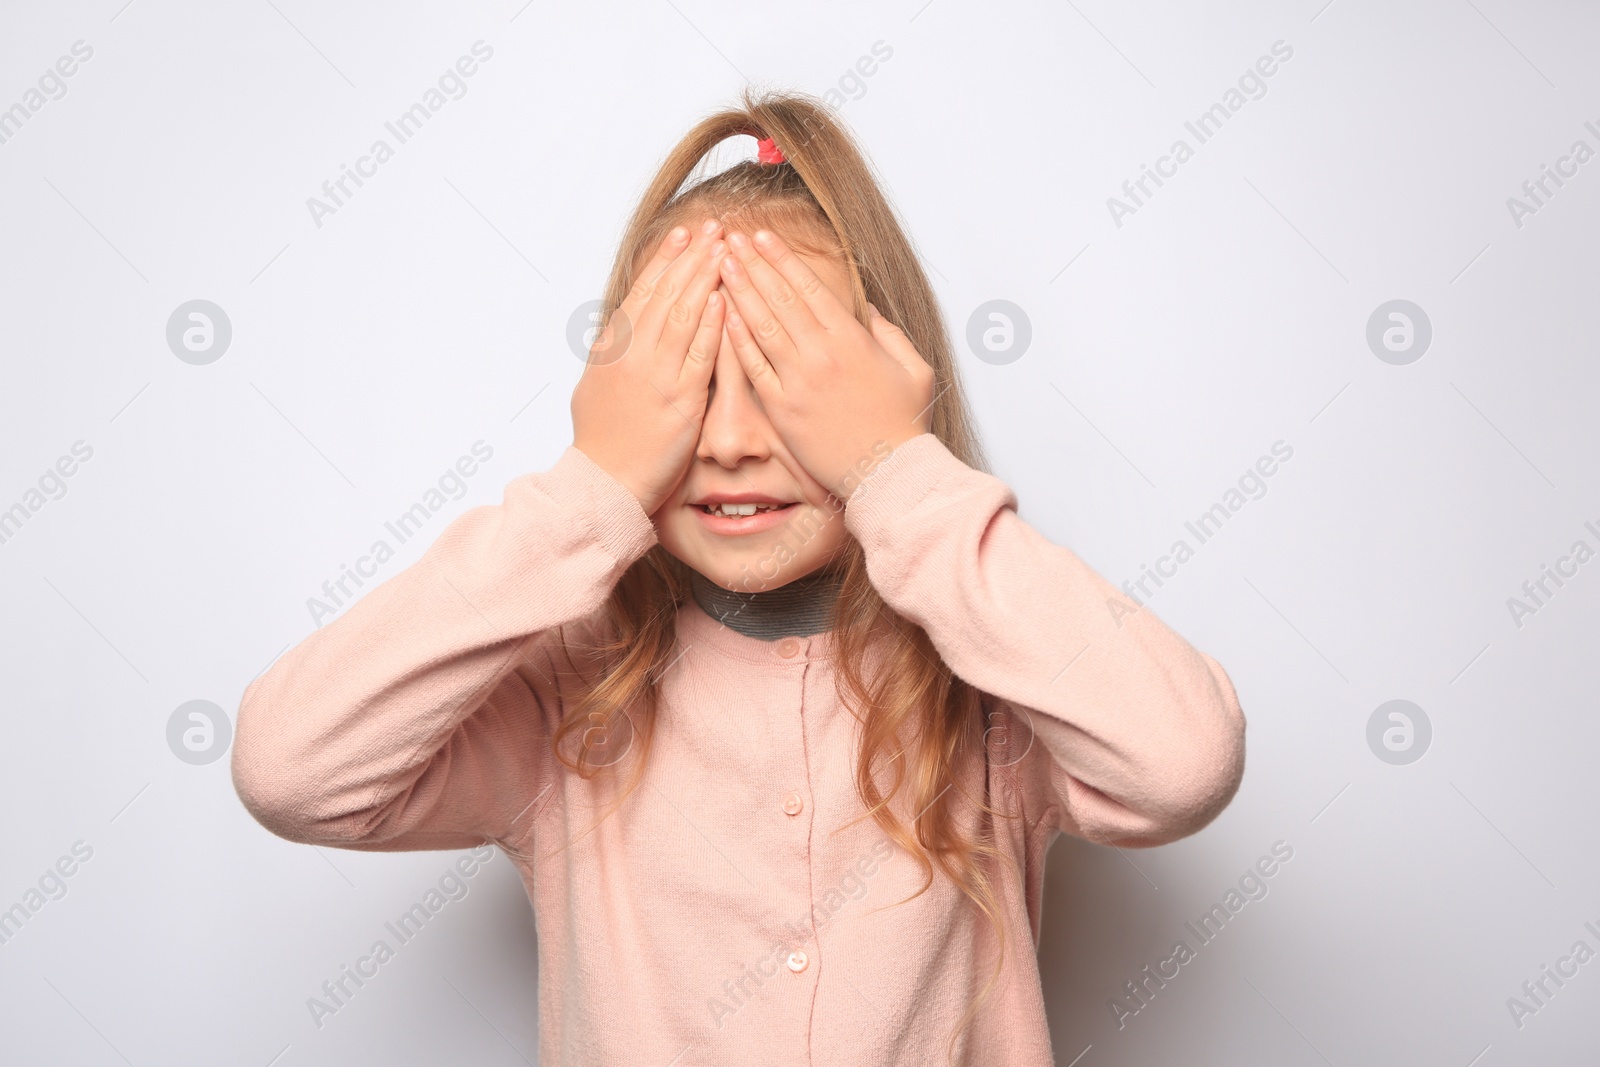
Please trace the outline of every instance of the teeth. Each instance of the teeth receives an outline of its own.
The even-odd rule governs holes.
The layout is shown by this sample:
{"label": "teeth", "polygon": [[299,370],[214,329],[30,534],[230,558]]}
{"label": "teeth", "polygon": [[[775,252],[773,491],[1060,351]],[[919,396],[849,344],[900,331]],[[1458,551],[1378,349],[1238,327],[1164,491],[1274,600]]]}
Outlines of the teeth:
{"label": "teeth", "polygon": [[720,504],[707,505],[707,510],[712,514],[727,516],[749,516],[761,512],[775,510],[777,506],[767,505],[759,505],[752,503],[741,504],[731,503],[724,503]]}

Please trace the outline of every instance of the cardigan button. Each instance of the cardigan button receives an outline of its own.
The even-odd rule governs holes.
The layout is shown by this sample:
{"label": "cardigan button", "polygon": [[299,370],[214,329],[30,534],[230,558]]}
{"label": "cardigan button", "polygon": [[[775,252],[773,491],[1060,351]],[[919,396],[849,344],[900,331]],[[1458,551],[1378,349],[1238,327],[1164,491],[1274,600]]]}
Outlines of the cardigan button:
{"label": "cardigan button", "polygon": [[801,797],[798,793],[790,792],[784,799],[783,809],[788,815],[793,816],[797,815],[803,810],[803,801]]}
{"label": "cardigan button", "polygon": [[798,973],[804,970],[809,962],[807,954],[802,951],[796,951],[791,953],[787,960],[787,965],[792,972]]}
{"label": "cardigan button", "polygon": [[798,654],[801,650],[801,643],[797,638],[790,636],[782,639],[778,644],[776,649],[779,655],[785,658],[792,658]]}

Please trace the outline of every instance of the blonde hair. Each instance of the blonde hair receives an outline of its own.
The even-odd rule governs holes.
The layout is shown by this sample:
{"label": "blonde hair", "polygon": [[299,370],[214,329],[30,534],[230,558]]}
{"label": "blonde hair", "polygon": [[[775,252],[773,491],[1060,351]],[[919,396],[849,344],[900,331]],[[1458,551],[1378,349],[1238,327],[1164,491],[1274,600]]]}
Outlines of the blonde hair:
{"label": "blonde hair", "polygon": [[[956,456],[975,469],[987,470],[932,286],[864,156],[824,103],[814,97],[791,93],[757,94],[746,88],[741,107],[720,111],[701,121],[670,151],[627,224],[603,297],[602,323],[628,294],[635,274],[671,227],[715,216],[747,233],[764,224],[807,253],[830,257],[847,269],[855,316],[866,325],[869,301],[902,330],[936,374],[930,431]],[[870,585],[861,546],[851,537],[835,562],[843,580],[832,618],[841,696],[863,722],[855,784],[869,815],[924,868],[924,884],[909,900],[931,887],[936,864],[990,921],[1001,950],[993,975],[951,1035],[951,1049],[999,975],[1005,949],[1004,922],[993,885],[979,857],[1002,857],[989,834],[977,841],[963,839],[953,809],[964,791],[955,776],[963,760],[985,757],[982,694],[952,673],[924,630],[895,613]],[[630,731],[638,758],[625,797],[641,778],[657,707],[656,683],[671,663],[677,610],[689,594],[689,569],[657,544],[622,575],[604,607],[611,626],[588,653],[604,666],[576,704],[568,710],[554,738],[560,761],[587,780],[604,768],[593,760],[592,737],[616,736],[616,728]],[[772,139],[786,158],[780,165],[746,161],[687,185],[713,148],[738,134]],[[909,791],[915,826],[908,831],[888,806],[903,787]],[[882,659],[870,682],[863,667],[869,647]],[[894,774],[887,792],[880,789],[875,773],[888,765]],[[1001,817],[982,797],[966,797],[986,812]],[[913,742],[901,745],[902,727],[909,730]],[[576,757],[561,750],[576,738]]]}

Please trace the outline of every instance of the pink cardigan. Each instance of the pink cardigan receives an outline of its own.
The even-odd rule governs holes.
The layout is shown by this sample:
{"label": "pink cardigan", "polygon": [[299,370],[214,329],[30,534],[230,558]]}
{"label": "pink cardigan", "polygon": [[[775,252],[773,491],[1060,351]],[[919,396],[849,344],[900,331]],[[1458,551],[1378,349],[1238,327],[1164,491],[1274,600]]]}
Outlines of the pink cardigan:
{"label": "pink cardigan", "polygon": [[[501,502],[457,517],[422,557],[295,647],[247,689],[239,711],[231,771],[243,804],[268,830],[293,841],[369,850],[463,849],[493,841],[514,860],[534,907],[538,932],[541,1063],[702,1067],[721,1064],[939,1065],[953,1025],[988,978],[998,949],[986,921],[942,874],[920,897],[921,868],[864,813],[853,784],[858,722],[836,696],[831,633],[766,642],[723,627],[690,600],[677,615],[680,655],[663,676],[661,712],[645,779],[621,809],[590,829],[613,795],[608,774],[587,783],[557,762],[547,742],[574,696],[577,678],[555,644],[554,628],[602,625],[601,606],[623,570],[655,544],[654,526],[630,492],[572,447],[550,469],[512,480]],[[1052,544],[1016,515],[1014,493],[999,479],[964,465],[932,434],[906,441],[866,477],[842,517],[864,549],[872,582],[895,611],[922,626],[955,673],[990,696],[987,760],[973,760],[961,787],[1023,817],[994,820],[1007,865],[992,866],[1007,923],[1005,968],[955,1061],[989,1067],[1050,1067],[1052,1056],[1036,959],[1045,851],[1059,831],[1127,848],[1163,844],[1200,830],[1231,800],[1243,775],[1244,718],[1227,674],[1144,609],[1118,616],[1107,605],[1123,597],[1068,549]],[[622,756],[629,737],[607,739]]]}

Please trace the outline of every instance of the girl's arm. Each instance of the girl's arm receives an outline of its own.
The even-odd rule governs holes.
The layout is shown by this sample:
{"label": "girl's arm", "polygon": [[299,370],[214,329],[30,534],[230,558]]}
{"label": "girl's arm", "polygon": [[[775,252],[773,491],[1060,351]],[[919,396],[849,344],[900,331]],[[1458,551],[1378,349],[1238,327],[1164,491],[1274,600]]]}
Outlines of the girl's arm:
{"label": "girl's arm", "polygon": [[1070,550],[1053,544],[1017,516],[1015,495],[1001,480],[962,464],[932,433],[907,440],[870,472],[847,502],[845,522],[864,548],[870,578],[888,605],[923,628],[953,671],[973,686],[1018,708],[1014,747],[1015,770],[1030,828],[1047,818],[1057,829],[1103,843],[1124,846],[1160,845],[1200,830],[1228,804],[1242,778],[1245,722],[1235,691],[1221,666],[1168,628],[1147,608],[1137,608]]}
{"label": "girl's arm", "polygon": [[548,471],[515,478],[498,505],[474,508],[455,519],[417,562],[370,591],[340,618],[311,634],[248,687],[239,708],[232,759],[233,781],[246,809],[269,830],[289,840],[368,850],[456,849],[515,837],[535,814],[559,770],[548,742],[562,712],[555,627],[588,619],[602,604],[624,570],[656,541],[654,528],[635,495],[573,446]]}

